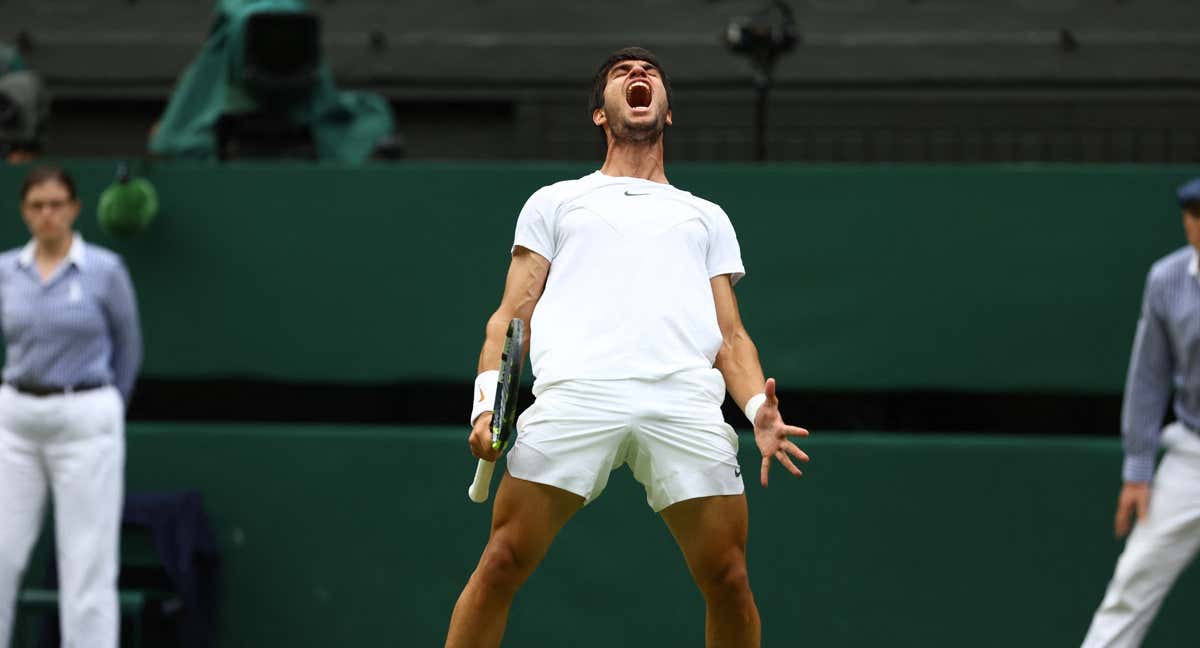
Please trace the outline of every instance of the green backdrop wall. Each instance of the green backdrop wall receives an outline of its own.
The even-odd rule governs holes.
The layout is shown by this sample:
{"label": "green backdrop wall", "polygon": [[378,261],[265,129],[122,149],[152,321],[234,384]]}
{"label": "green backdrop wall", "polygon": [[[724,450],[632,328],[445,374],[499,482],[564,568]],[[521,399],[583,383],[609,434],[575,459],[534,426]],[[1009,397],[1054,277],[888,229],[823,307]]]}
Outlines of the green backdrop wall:
{"label": "green backdrop wall", "polygon": [[[738,288],[744,315],[770,370],[786,388],[864,388],[1055,389],[1104,392],[1120,390],[1144,275],[1150,262],[1183,243],[1171,190],[1197,168],[684,166],[672,167],[672,182],[723,205],[736,223],[750,275]],[[148,174],[160,190],[164,212],[149,233],[130,241],[112,241],[95,226],[95,198],[111,177],[111,162],[71,162],[85,202],[82,232],[126,256],[139,292],[147,343],[145,375],[164,377],[244,375],[319,381],[466,380],[472,375],[485,318],[499,299],[515,215],[527,195],[545,183],[590,172],[590,167],[562,165],[408,164],[346,168],[316,165],[154,165]],[[884,645],[1061,646],[1078,642],[1120,550],[1109,532],[1121,457],[1116,441],[827,434],[807,444],[815,460],[801,483],[777,477],[769,491],[751,484],[751,573],[766,624],[765,645]],[[130,427],[128,482],[134,490],[197,489],[204,493],[220,534],[227,578],[222,646],[435,645],[486,536],[488,509],[468,504],[463,491],[474,467],[455,429],[139,424]],[[645,507],[640,490],[624,470],[601,499],[574,519],[519,599],[510,628],[510,645],[620,645],[691,646],[699,644],[702,605],[664,527]],[[1173,594],[1147,646],[1190,646],[1200,585],[1190,574]],[[10,218],[0,219],[0,248],[20,245],[25,237],[15,209],[21,168],[0,167],[0,196],[10,196]],[[744,440],[743,462],[754,462],[753,444]]]}
{"label": "green backdrop wall", "polygon": [[[751,578],[764,619],[764,647],[816,646],[861,647],[893,646],[1052,647],[1078,645],[1106,584],[1120,546],[1110,531],[1121,456],[1115,440],[1059,440],[1014,437],[891,435],[821,433],[805,444],[813,458],[804,478],[795,481],[777,469],[768,490],[747,478],[751,525],[749,547]],[[141,423],[129,430],[128,483],[130,490],[198,489],[202,492],[220,538],[225,583],[220,638],[221,647],[440,646],[451,609],[486,540],[490,508],[469,503],[464,492],[475,467],[458,428],[415,428]],[[702,644],[703,606],[664,524],[646,506],[643,492],[627,468],[620,468],[601,497],[573,518],[517,600],[505,645],[531,648],[613,646],[691,648]],[[1180,580],[1145,646],[1195,646],[1200,585],[1195,568]],[[742,436],[741,461],[746,469],[758,463],[752,439]]]}
{"label": "green backdrop wall", "polygon": [[[1145,273],[1151,261],[1184,243],[1172,189],[1199,169],[1174,167],[854,167],[679,165],[670,168],[673,183],[724,205],[738,231],[749,275],[738,288],[745,318],[769,369],[785,388],[1040,390],[1111,392],[1121,388]],[[84,235],[125,255],[139,292],[147,343],[145,375],[162,377],[243,375],[296,380],[470,380],[487,316],[498,303],[516,214],[527,196],[541,185],[590,172],[592,166],[429,163],[367,166],[154,164],[148,174],[160,191],[163,212],[149,233],[130,241],[113,241],[96,230],[95,199],[112,176],[111,162],[83,161],[68,165],[79,177],[85,204]],[[0,219],[0,247],[19,246],[26,237],[15,207],[22,168],[0,167],[0,196],[10,196],[9,217]]]}

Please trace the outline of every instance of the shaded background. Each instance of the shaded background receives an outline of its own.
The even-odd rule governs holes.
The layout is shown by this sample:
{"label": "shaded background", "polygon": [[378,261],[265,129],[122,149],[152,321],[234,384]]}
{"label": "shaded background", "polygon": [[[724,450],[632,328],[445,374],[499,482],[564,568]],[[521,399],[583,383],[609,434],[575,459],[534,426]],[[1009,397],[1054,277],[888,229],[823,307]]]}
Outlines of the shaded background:
{"label": "shaded background", "polygon": [[[796,0],[790,3],[802,38],[797,50],[780,61],[770,112],[771,159],[805,161],[995,162],[999,161],[1194,162],[1199,130],[1190,116],[1200,102],[1195,70],[1200,66],[1199,6],[1182,0]],[[340,86],[380,91],[392,102],[411,157],[446,159],[596,159],[599,139],[587,125],[587,93],[592,73],[607,52],[637,42],[658,51],[676,82],[676,121],[666,142],[670,161],[751,159],[753,96],[750,65],[721,46],[721,36],[732,17],[754,14],[763,3],[744,0],[657,0],[641,3],[560,2],[552,7],[524,0],[407,0],[313,0],[310,8],[323,19],[323,50]],[[30,63],[52,83],[54,130],[48,150],[56,154],[140,154],[149,124],[157,118],[181,70],[196,54],[210,25],[211,3],[188,0],[5,0],[0,5],[0,39],[27,43]]]}
{"label": "shaded background", "polygon": [[[782,389],[786,416],[814,430],[805,480],[747,487],[751,508],[751,573],[765,621],[765,646],[1062,646],[1080,641],[1120,549],[1109,528],[1119,480],[1118,409],[1142,287],[1150,262],[1183,244],[1173,188],[1200,172],[1197,125],[1200,6],[1172,0],[1068,0],[977,3],[964,0],[812,0],[793,3],[802,42],[779,63],[766,132],[770,164],[754,164],[751,68],[718,40],[730,18],[757,10],[759,3],[669,0],[632,4],[327,0],[310,4],[323,21],[323,49],[340,86],[379,92],[392,107],[407,159],[356,166],[289,162],[200,163],[153,159],[133,165],[158,188],[163,210],[149,231],[116,240],[97,227],[94,208],[118,161],[143,158],[148,132],[208,29],[212,7],[189,1],[0,0],[0,40],[18,43],[54,93],[44,154],[77,174],[84,203],[81,232],[124,255],[138,290],[147,358],[130,415],[129,489],[202,491],[221,543],[224,581],[220,646],[436,645],[486,536],[488,513],[462,496],[474,463],[462,446],[464,412],[485,319],[498,302],[516,212],[536,187],[596,169],[600,139],[585,119],[589,77],[606,52],[635,41],[659,52],[675,79],[675,124],[666,137],[671,182],[724,206],[736,226],[750,276],[738,288],[744,319]],[[578,515],[517,601],[506,646],[698,646],[703,608],[671,540],[624,469],[601,499]],[[1193,646],[1200,585],[1190,571],[1173,592],[1146,646]],[[24,243],[15,198],[24,167],[0,167],[0,195],[12,198],[11,217],[0,221],[0,248]],[[743,464],[757,462],[742,416],[727,403],[728,418],[741,428]]]}

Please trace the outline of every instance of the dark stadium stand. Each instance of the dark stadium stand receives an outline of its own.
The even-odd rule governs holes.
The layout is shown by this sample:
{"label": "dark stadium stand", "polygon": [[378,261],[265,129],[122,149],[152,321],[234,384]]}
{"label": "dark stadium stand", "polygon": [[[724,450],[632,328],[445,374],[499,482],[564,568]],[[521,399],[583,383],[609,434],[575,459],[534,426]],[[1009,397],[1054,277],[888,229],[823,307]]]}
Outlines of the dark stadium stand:
{"label": "dark stadium stand", "polygon": [[[1200,6],[1167,0],[1011,0],[982,4],[966,0],[813,0],[792,3],[802,37],[799,48],[780,62],[770,113],[771,159],[838,162],[909,161],[985,162],[989,161],[1194,162],[1200,133],[1189,116],[1200,106],[1200,39],[1189,26],[1200,18]],[[650,46],[662,54],[677,82],[677,122],[667,139],[669,158],[677,160],[749,160],[753,97],[748,63],[724,50],[719,37],[731,17],[754,12],[760,2],[664,0],[626,9],[602,3],[477,2],[452,12],[431,1],[340,0],[311,3],[324,22],[324,49],[340,85],[378,90],[392,100],[412,158],[593,159],[597,140],[586,121],[585,91],[592,71],[606,52],[631,42]],[[54,119],[61,132],[94,134],[89,138],[55,136],[50,151],[64,154],[136,149],[179,73],[200,48],[209,24],[210,3],[182,0],[147,3],[110,0],[8,0],[0,5],[0,41],[23,34],[32,46],[30,61],[48,77],[57,98]],[[97,129],[104,110],[96,104],[114,101],[141,115],[141,123]]]}

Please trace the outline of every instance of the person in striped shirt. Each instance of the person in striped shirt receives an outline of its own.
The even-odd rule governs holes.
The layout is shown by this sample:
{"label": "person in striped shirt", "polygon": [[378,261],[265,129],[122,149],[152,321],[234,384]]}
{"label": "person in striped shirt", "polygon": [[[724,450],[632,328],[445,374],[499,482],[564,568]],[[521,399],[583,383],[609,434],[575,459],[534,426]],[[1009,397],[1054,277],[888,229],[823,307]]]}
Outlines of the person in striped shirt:
{"label": "person in striped shirt", "polygon": [[[1124,449],[1123,486],[1119,495],[1114,529],[1118,538],[1130,534],[1105,594],[1083,643],[1084,648],[1139,646],[1172,584],[1200,548],[1200,269],[1200,177],[1179,187],[1177,194],[1188,244],[1157,261],[1149,270],[1126,383],[1121,422]],[[1162,424],[1168,404],[1172,404],[1175,421],[1164,428]],[[1156,472],[1155,461],[1160,445],[1167,450]]]}
{"label": "person in striped shirt", "polygon": [[22,572],[41,525],[47,493],[53,494],[61,600],[60,622],[63,645],[116,648],[119,634],[117,598],[118,540],[123,500],[124,414],[141,360],[142,345],[133,286],[119,256],[101,247],[85,243],[72,229],[81,207],[72,178],[59,168],[42,167],[31,170],[21,189],[21,213],[33,237],[26,246],[0,254],[0,326],[6,347],[0,402],[0,646],[6,645],[12,630],[15,599]]}

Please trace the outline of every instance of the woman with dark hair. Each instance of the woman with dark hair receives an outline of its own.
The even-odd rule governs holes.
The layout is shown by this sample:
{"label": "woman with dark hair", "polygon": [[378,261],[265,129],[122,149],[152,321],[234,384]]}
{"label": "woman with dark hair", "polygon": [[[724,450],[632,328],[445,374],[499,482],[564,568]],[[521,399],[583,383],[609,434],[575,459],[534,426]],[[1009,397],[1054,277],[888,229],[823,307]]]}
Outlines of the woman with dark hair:
{"label": "woman with dark hair", "polygon": [[30,550],[38,535],[48,493],[53,496],[61,607],[60,620],[63,645],[116,648],[118,640],[118,541],[123,498],[124,414],[141,360],[142,347],[135,297],[129,275],[117,254],[86,242],[72,228],[81,208],[71,176],[59,168],[42,167],[31,170],[21,188],[20,210],[33,239],[23,247],[0,254],[0,327],[6,347],[0,402],[0,646],[7,645],[13,626],[15,596]]}

